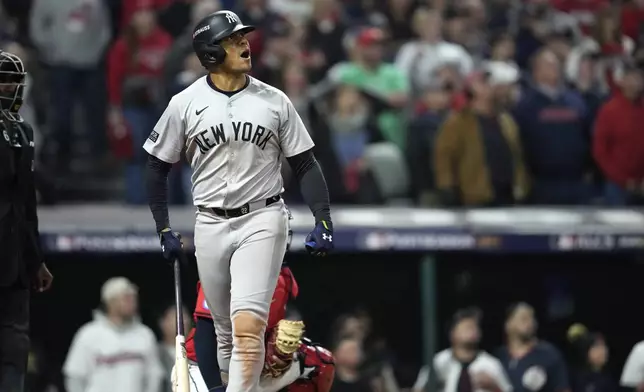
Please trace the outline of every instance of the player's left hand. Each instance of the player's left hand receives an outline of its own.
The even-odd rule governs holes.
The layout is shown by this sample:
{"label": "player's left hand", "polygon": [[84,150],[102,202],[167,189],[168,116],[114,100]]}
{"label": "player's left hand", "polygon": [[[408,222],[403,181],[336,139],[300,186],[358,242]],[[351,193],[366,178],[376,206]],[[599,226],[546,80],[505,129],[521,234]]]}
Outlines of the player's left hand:
{"label": "player's left hand", "polygon": [[320,221],[316,225],[312,232],[306,237],[305,246],[309,254],[316,256],[324,256],[334,248],[333,239],[333,229],[330,222]]}

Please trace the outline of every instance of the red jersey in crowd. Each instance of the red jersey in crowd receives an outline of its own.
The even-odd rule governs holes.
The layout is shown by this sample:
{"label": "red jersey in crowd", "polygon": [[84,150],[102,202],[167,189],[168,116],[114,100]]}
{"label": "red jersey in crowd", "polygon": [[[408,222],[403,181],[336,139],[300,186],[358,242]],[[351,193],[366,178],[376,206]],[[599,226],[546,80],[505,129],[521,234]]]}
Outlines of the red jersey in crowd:
{"label": "red jersey in crowd", "polygon": [[[281,320],[285,318],[287,304],[289,299],[297,297],[299,290],[298,285],[289,267],[282,267],[270,307],[266,333],[268,334],[277,324]],[[202,289],[200,283],[197,284],[198,294],[194,315],[195,321],[198,317],[211,319],[212,317]],[[194,344],[194,339],[195,329],[193,329],[186,338],[186,350],[188,359],[197,362]]]}
{"label": "red jersey in crowd", "polygon": [[642,124],[644,120],[644,101],[640,99],[634,102],[623,96],[620,92],[616,92],[601,108],[596,119],[593,143],[593,156],[607,179],[623,187],[631,180],[641,182],[644,178],[644,132],[642,132]]}
{"label": "red jersey in crowd", "polygon": [[122,2],[121,15],[121,29],[125,28],[129,23],[133,14],[137,12],[138,10],[143,9],[159,10],[166,6],[172,2],[172,0],[129,0]]}
{"label": "red jersey in crowd", "polygon": [[630,4],[626,4],[622,6],[621,15],[621,25],[622,33],[636,41],[638,37],[640,29],[640,25],[644,22],[644,9],[640,6],[634,2]]}
{"label": "red jersey in crowd", "polygon": [[107,79],[108,87],[108,95],[110,104],[118,106],[121,102],[122,98],[122,89],[125,79],[129,76],[148,76],[161,77],[166,54],[172,43],[172,37],[160,28],[155,28],[152,32],[145,37],[139,38],[136,44],[135,54],[133,53],[124,37],[119,38],[114,44],[110,50],[108,56],[108,75]]}

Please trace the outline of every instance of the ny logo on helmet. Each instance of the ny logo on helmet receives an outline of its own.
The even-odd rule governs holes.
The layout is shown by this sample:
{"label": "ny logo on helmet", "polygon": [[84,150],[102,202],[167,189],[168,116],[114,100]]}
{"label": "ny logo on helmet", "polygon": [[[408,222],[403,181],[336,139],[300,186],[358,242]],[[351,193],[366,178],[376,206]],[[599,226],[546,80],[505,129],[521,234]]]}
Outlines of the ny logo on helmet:
{"label": "ny logo on helmet", "polygon": [[232,12],[226,12],[225,14],[228,22],[232,24],[237,23],[239,23],[239,20],[237,16]]}

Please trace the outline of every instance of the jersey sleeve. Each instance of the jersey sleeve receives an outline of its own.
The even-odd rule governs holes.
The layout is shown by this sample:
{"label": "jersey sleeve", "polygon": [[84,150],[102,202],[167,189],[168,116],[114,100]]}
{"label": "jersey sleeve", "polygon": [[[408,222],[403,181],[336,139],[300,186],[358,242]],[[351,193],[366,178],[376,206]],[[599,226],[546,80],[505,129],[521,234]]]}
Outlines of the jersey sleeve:
{"label": "jersey sleeve", "polygon": [[185,143],[185,125],[182,115],[182,111],[176,98],[173,98],[170,102],[147,139],[144,144],[143,148],[150,154],[163,161],[169,163],[175,163],[179,161],[181,156],[181,152]]}
{"label": "jersey sleeve", "polygon": [[315,145],[298,113],[289,98],[283,94],[283,99],[282,110],[280,114],[281,120],[279,132],[280,140],[280,146],[286,158],[294,156],[311,149]]}

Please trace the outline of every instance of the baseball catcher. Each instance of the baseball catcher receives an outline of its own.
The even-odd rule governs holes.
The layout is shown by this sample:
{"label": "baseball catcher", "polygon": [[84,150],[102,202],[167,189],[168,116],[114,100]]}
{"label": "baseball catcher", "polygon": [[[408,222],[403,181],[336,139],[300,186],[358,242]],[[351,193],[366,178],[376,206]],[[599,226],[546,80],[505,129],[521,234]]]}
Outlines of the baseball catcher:
{"label": "baseball catcher", "polygon": [[[262,374],[259,385],[259,392],[275,392],[288,386],[289,392],[328,392],[332,385],[335,369],[332,355],[329,351],[303,338],[304,324],[300,321],[290,321],[284,319],[287,301],[298,296],[298,286],[290,269],[283,264],[273,298],[270,310],[266,336],[266,355]],[[190,361],[189,368],[191,383],[191,392],[224,391],[216,360],[216,344],[214,327],[203,292],[198,283],[198,298],[194,315],[196,326],[187,337],[186,346],[188,357]],[[177,387],[174,380],[175,373],[173,368],[173,388]]]}

